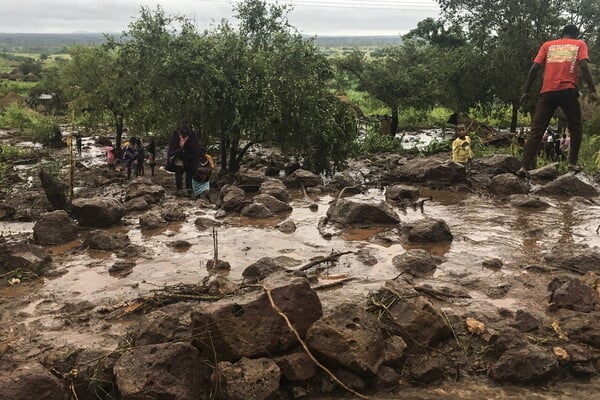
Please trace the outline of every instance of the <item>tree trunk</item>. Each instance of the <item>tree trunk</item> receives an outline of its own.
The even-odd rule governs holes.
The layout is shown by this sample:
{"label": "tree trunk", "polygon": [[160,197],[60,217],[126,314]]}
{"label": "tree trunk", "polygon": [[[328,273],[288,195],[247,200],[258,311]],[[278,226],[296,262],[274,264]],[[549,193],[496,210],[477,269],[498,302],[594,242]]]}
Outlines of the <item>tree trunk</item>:
{"label": "tree trunk", "polygon": [[519,106],[519,102],[513,102],[512,105],[512,115],[511,119],[510,132],[514,133],[516,132],[518,115]]}
{"label": "tree trunk", "polygon": [[229,145],[229,173],[236,173],[239,169],[239,164],[237,156],[238,154],[238,149],[240,137],[240,131],[238,127],[233,127],[232,132],[231,141]]}
{"label": "tree trunk", "polygon": [[399,120],[398,112],[398,108],[399,107],[396,106],[392,107],[392,116],[390,130],[390,134],[393,138],[396,134],[398,129],[398,118]]}
{"label": "tree trunk", "polygon": [[220,137],[220,141],[221,163],[221,170],[220,174],[223,174],[227,172],[227,157],[228,145],[227,136],[224,130],[222,129],[221,128]]}
{"label": "tree trunk", "polygon": [[120,159],[122,154],[121,153],[121,145],[123,129],[123,116],[121,115],[115,115],[116,133],[114,149],[116,158]]}

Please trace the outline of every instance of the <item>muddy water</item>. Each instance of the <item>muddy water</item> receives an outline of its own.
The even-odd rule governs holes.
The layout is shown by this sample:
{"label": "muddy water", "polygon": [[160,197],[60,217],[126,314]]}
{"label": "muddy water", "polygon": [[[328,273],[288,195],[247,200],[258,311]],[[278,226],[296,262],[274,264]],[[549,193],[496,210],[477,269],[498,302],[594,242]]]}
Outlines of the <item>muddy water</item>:
{"label": "muddy water", "polygon": [[[545,308],[546,285],[552,277],[528,273],[523,266],[541,263],[543,255],[556,243],[583,243],[600,246],[600,237],[596,233],[600,212],[600,207],[565,200],[547,199],[553,206],[545,210],[530,211],[513,208],[507,203],[476,194],[425,190],[420,195],[434,199],[425,203],[424,210],[396,210],[404,222],[429,217],[446,219],[454,235],[452,244],[424,247],[444,260],[431,279],[434,283],[465,288],[473,298],[457,304],[440,306],[459,315],[470,313],[495,315],[500,307],[515,311],[522,309],[543,313]],[[127,233],[133,243],[143,248],[142,256],[129,258],[136,264],[131,273],[124,277],[110,276],[108,268],[120,259],[111,252],[79,250],[80,241],[50,248],[57,273],[51,278],[0,290],[0,294],[5,300],[0,306],[11,308],[2,310],[5,329],[1,331],[0,342],[18,337],[24,329],[35,330],[41,342],[47,341],[57,345],[113,349],[131,323],[125,322],[108,324],[102,320],[79,323],[60,317],[65,306],[98,310],[119,305],[167,285],[198,282],[207,275],[206,262],[214,257],[212,231],[198,231],[193,222],[198,216],[213,217],[216,210],[197,207],[189,201],[187,220],[150,233],[139,231],[138,215],[129,215],[116,230]],[[396,228],[352,229],[328,240],[321,237],[317,228],[318,221],[324,216],[333,197],[325,195],[307,199],[296,193],[293,212],[268,220],[250,220],[238,216],[226,217],[218,230],[219,258],[232,264],[230,278],[239,282],[244,268],[262,257],[283,257],[291,268],[305,264],[315,257],[330,255],[332,251],[356,251],[367,248],[378,263],[367,267],[350,254],[341,257],[339,262],[320,265],[317,270],[318,286],[346,278],[354,278],[348,283],[318,293],[326,310],[345,301],[364,302],[368,293],[400,273],[392,265],[392,258],[411,248],[400,242]],[[445,385],[441,388],[407,389],[405,399],[547,399],[594,398],[600,386],[596,381],[584,384],[572,383],[541,388],[507,388],[489,387],[489,382]],[[32,223],[3,223],[0,228],[5,233],[31,233]],[[288,235],[280,233],[275,226],[288,218],[296,223],[297,231]],[[505,264],[498,270],[483,268],[482,261],[498,257]],[[192,245],[187,251],[174,250],[168,243],[184,239]],[[357,198],[372,201],[383,200],[383,192],[373,191]],[[318,203],[318,211],[311,211],[308,205]]]}

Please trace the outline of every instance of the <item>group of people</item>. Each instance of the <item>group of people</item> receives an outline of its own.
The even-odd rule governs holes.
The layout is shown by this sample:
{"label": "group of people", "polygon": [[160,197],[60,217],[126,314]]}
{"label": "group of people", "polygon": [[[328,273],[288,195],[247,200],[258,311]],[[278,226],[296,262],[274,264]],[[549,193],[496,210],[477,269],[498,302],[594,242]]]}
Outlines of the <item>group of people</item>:
{"label": "group of people", "polygon": [[[185,175],[185,189],[196,197],[209,190],[209,181],[214,165],[213,159],[200,144],[197,133],[188,122],[182,122],[179,127],[172,132],[171,139],[167,152],[167,161],[164,169],[168,172],[175,174],[176,189],[179,191],[183,190],[184,179]],[[143,145],[141,139],[132,137],[129,141],[125,142],[121,150],[121,159],[129,180],[133,169],[135,176],[141,176],[145,174],[144,165],[146,159],[151,170],[151,175],[155,177],[156,155],[156,142],[152,138],[147,146]],[[106,149],[106,159],[107,165],[111,170],[115,169],[117,158],[115,149],[110,142]]]}
{"label": "group of people", "polygon": [[[530,69],[520,101],[523,106],[527,104],[531,87],[540,69],[544,68],[543,83],[535,109],[530,134],[524,145],[522,167],[517,174],[525,177],[530,169],[535,168],[537,155],[542,143],[546,158],[552,161],[566,158],[568,162],[568,170],[576,173],[582,169],[578,162],[578,156],[582,138],[581,110],[578,98],[578,68],[582,71],[582,76],[589,88],[591,101],[598,101],[595,88],[588,64],[589,59],[587,46],[584,41],[577,39],[579,31],[575,25],[568,25],[563,28],[561,38],[543,43],[538,52]],[[467,165],[473,157],[470,138],[466,134],[464,125],[457,124],[456,137],[452,144],[452,160]],[[565,114],[570,135],[564,134],[560,138],[549,126],[549,122],[559,106]]]}

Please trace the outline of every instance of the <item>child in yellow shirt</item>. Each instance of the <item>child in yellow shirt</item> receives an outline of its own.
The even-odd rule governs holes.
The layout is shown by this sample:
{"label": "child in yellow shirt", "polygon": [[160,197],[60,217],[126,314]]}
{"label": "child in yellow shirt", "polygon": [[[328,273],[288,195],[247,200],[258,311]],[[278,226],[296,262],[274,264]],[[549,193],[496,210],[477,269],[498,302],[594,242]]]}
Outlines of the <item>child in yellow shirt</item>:
{"label": "child in yellow shirt", "polygon": [[463,165],[468,163],[473,157],[473,153],[471,149],[471,141],[470,137],[466,135],[466,132],[464,124],[458,124],[456,127],[456,132],[457,138],[453,141],[452,146],[452,160]]}

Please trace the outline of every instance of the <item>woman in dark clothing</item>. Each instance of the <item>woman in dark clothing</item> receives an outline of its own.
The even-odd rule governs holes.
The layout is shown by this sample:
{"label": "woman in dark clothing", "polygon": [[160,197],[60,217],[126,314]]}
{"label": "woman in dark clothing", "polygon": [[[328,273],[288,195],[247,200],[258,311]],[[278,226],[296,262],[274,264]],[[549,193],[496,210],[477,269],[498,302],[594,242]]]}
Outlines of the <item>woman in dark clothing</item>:
{"label": "woman in dark clothing", "polygon": [[185,187],[191,191],[192,187],[192,180],[197,168],[198,157],[202,151],[199,141],[197,132],[192,129],[190,123],[184,122],[179,128],[173,131],[167,154],[169,162],[174,164],[176,183],[177,190],[182,190],[183,175],[185,172]]}

